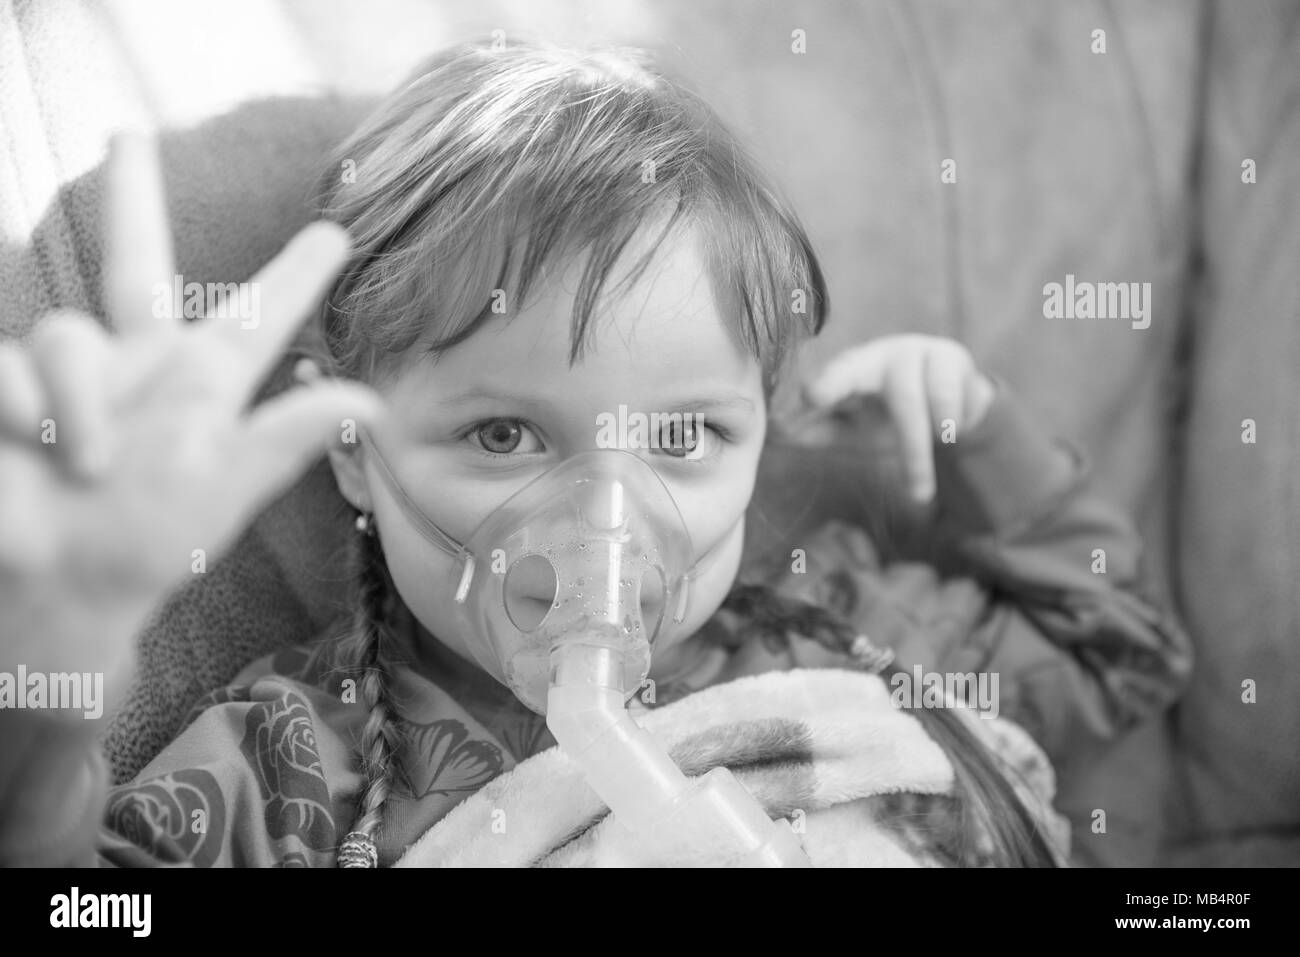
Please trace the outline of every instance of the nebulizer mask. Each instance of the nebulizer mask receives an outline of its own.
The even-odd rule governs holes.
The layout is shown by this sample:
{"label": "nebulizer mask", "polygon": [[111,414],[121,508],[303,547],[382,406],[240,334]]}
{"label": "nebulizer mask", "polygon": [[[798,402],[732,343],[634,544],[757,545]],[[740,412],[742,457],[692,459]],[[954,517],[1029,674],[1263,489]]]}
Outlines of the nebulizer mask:
{"label": "nebulizer mask", "polygon": [[369,460],[408,520],[432,544],[454,559],[445,590],[469,636],[469,645],[478,663],[546,721],[561,748],[586,771],[588,782],[613,812],[628,864],[680,863],[687,858],[714,865],[807,866],[807,858],[787,824],[773,821],[724,767],[694,780],[685,777],[658,743],[630,717],[625,704],[647,678],[655,645],[676,639],[688,615],[691,579],[708,554],[696,556],[691,537],[669,490],[649,463],[631,452],[603,448],[575,455],[535,479],[493,511],[463,543],[451,537],[410,498],[369,437],[365,439]]}

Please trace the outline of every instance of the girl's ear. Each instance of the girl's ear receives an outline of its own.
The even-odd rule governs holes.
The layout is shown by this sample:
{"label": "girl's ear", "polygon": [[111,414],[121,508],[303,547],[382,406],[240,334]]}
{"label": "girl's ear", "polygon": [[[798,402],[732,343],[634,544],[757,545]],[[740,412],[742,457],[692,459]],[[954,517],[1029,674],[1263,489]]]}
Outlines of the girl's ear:
{"label": "girl's ear", "polygon": [[344,498],[357,510],[366,513],[373,511],[373,504],[363,467],[365,453],[361,443],[354,443],[347,447],[330,449],[328,453],[330,463],[339,489]]}
{"label": "girl's ear", "polygon": [[[364,460],[361,443],[356,441],[353,428],[354,439],[343,447],[335,446],[329,450],[328,455],[338,488],[345,499],[357,510],[366,513],[372,512],[373,507],[363,468]],[[303,358],[296,363],[293,372],[294,379],[301,384],[312,383],[321,377],[319,366],[310,358]]]}

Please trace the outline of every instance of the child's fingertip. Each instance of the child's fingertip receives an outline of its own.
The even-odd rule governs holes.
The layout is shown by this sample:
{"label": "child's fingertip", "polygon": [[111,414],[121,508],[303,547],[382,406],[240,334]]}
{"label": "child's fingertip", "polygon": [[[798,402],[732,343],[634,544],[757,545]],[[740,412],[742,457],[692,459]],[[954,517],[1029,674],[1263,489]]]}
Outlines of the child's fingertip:
{"label": "child's fingertip", "polygon": [[800,389],[800,401],[802,406],[807,409],[819,409],[825,405],[825,389],[817,382],[805,382]]}
{"label": "child's fingertip", "polygon": [[329,220],[318,220],[305,227],[299,234],[299,238],[316,246],[322,256],[332,259],[345,259],[352,249],[352,236],[342,225]]}
{"label": "child's fingertip", "polygon": [[116,129],[110,134],[108,141],[109,157],[119,159],[125,156],[132,156],[157,148],[157,137],[155,131],[146,126],[126,124]]}
{"label": "child's fingertip", "polygon": [[310,383],[321,379],[321,371],[318,365],[312,360],[308,358],[303,358],[296,363],[293,370],[293,374],[295,381],[304,384]]}
{"label": "child's fingertip", "polygon": [[387,404],[381,395],[369,387],[358,384],[350,384],[346,387],[354,402],[357,420],[363,424],[374,424],[387,414],[388,408]]}

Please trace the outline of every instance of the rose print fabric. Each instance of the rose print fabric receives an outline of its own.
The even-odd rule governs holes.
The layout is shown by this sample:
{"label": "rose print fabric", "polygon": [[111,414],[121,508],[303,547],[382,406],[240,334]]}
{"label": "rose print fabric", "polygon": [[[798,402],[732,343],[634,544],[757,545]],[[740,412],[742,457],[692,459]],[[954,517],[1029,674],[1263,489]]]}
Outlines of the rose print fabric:
{"label": "rose print fabric", "polygon": [[[307,649],[298,647],[261,660],[240,674],[232,686],[210,694],[195,704],[178,739],[131,783],[110,790],[100,842],[101,863],[121,865],[162,864],[298,867],[333,866],[338,844],[352,825],[362,782],[358,765],[359,742],[368,711],[356,692],[355,676],[309,668]],[[395,696],[402,715],[398,773],[385,813],[384,860],[394,856],[465,797],[516,763],[510,747],[440,688],[403,666],[394,667]],[[539,746],[550,741],[519,734],[515,739]]]}

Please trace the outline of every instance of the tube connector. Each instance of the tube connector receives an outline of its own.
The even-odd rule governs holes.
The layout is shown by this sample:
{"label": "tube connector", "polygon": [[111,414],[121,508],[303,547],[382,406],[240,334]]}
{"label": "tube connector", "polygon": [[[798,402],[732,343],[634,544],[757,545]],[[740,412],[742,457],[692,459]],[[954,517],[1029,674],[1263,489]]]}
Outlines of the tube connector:
{"label": "tube connector", "polygon": [[625,707],[622,652],[605,642],[586,643],[579,637],[558,642],[552,647],[547,723],[561,749],[584,770],[589,784],[610,809],[619,825],[629,832],[642,864],[698,864],[714,866],[811,866],[796,836],[785,823],[772,821],[755,799],[727,769],[719,767],[694,780],[686,777],[649,732],[637,725]]}

